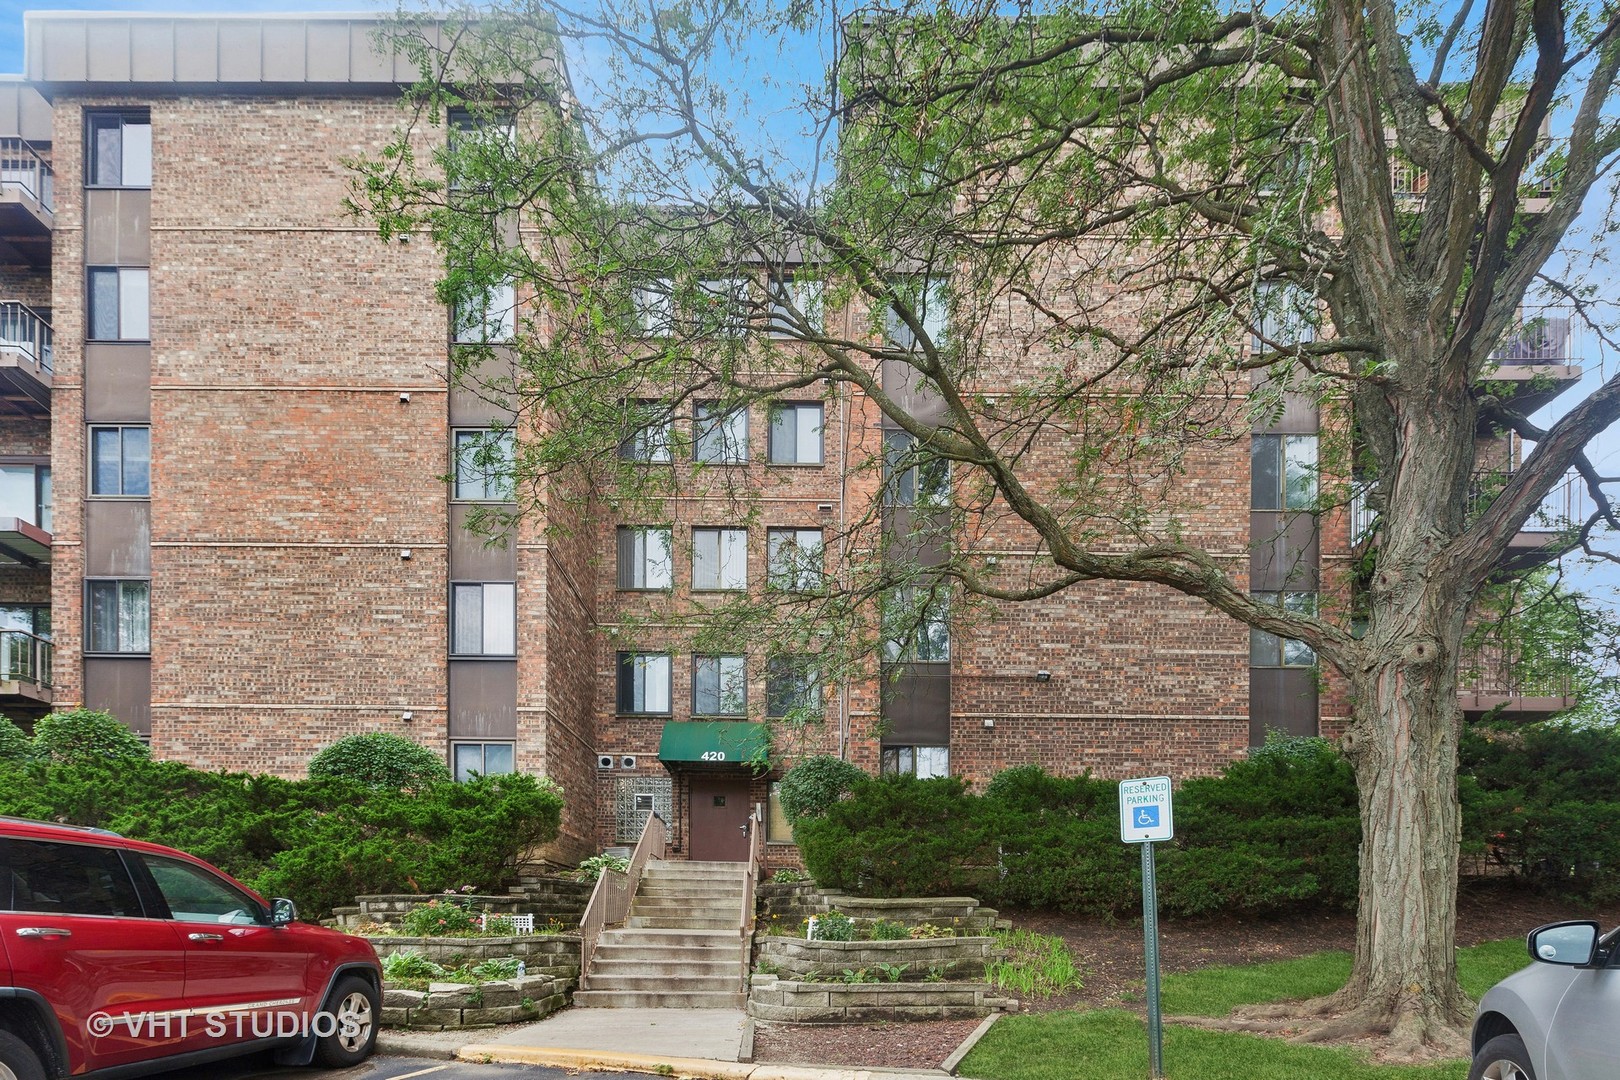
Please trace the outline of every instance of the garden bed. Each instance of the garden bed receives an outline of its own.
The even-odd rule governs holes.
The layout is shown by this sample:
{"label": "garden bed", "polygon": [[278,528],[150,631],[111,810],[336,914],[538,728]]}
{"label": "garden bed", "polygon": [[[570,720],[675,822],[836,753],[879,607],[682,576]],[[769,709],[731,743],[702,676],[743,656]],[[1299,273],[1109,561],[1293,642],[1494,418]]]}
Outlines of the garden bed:
{"label": "garden bed", "polygon": [[423,991],[385,983],[379,1023],[387,1027],[433,1030],[481,1027],[538,1020],[568,1004],[575,980],[545,975],[530,974],[509,979],[478,983],[432,982]]}
{"label": "garden bed", "polygon": [[920,981],[929,977],[983,977],[987,963],[1005,954],[992,937],[946,937],[915,939],[852,941],[805,940],[791,937],[765,937],[759,942],[758,967],[763,973],[774,973],[787,980],[808,977],[835,977],[847,971],[899,971],[899,981]]}
{"label": "garden bed", "polygon": [[995,909],[983,907],[974,897],[867,898],[819,888],[812,883],[763,883],[756,889],[761,905],[759,928],[767,933],[794,928],[810,916],[837,910],[849,916],[860,929],[869,929],[875,922],[888,921],[911,925],[929,923],[948,928],[959,934],[983,932],[1007,925]]}
{"label": "garden bed", "polygon": [[836,1024],[877,1021],[911,1021],[978,1018],[1000,1011],[1015,1011],[1019,1004],[983,982],[830,983],[780,979],[774,976],[755,976],[751,982],[746,1007],[748,1015],[760,1020],[815,1024]]}
{"label": "garden bed", "polygon": [[535,934],[497,937],[409,937],[398,935],[366,936],[380,957],[409,951],[448,968],[479,961],[512,957],[524,962],[528,974],[577,980],[580,968],[581,942],[577,934]]}

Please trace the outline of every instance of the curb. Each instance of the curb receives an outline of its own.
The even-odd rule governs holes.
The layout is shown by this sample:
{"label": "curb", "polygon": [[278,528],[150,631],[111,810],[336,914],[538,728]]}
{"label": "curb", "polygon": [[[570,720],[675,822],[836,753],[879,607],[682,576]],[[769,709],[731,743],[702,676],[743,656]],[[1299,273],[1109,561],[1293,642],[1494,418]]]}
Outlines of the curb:
{"label": "curb", "polygon": [[954,1076],[962,1061],[997,1021],[1007,1014],[1000,1011],[987,1016],[945,1060],[939,1067],[945,1072]]}
{"label": "curb", "polygon": [[472,1044],[461,1047],[456,1053],[457,1060],[484,1063],[494,1062],[627,1072],[639,1072],[693,1080],[939,1080],[947,1075],[937,1070],[911,1071],[882,1069],[828,1068],[796,1065],[754,1064],[707,1059],[664,1057],[646,1054],[610,1053],[581,1049],[514,1046],[494,1044]]}

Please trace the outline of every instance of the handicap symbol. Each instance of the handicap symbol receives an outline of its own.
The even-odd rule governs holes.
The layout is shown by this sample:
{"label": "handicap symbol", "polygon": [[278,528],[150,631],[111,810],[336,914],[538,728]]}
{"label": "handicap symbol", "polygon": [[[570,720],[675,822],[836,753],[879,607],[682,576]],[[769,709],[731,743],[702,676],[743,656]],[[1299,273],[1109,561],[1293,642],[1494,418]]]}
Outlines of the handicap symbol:
{"label": "handicap symbol", "polygon": [[1157,828],[1159,824],[1159,807],[1155,805],[1146,805],[1137,808],[1134,825],[1138,828]]}

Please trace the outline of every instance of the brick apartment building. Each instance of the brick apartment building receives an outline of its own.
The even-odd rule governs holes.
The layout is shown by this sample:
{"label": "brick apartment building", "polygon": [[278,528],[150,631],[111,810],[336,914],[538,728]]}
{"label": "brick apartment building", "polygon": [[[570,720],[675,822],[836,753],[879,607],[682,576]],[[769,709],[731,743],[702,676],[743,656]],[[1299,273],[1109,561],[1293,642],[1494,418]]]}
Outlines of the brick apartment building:
{"label": "brick apartment building", "polygon": [[[553,776],[569,795],[560,852],[571,857],[633,839],[647,808],[663,812],[678,850],[694,858],[733,858],[748,806],[772,802],[770,779],[749,766],[769,716],[814,702],[824,716],[797,750],[839,753],[863,766],[983,778],[1021,762],[1109,776],[1214,772],[1270,729],[1334,732],[1345,705],[1300,646],[1252,633],[1192,598],[1145,584],[1089,583],[970,625],[932,624],[884,675],[827,687],[758,656],[695,655],[679,635],[641,626],[633,645],[617,628],[655,618],[661,603],[762,588],[854,512],[848,461],[881,452],[889,432],[872,403],[842,388],[730,416],[684,414],[705,467],[767,492],[757,518],[737,520],[724,497],[693,491],[658,525],[597,514],[555,533],[532,514],[496,545],[466,527],[469,516],[510,496],[486,460],[510,451],[488,433],[515,421],[515,402],[448,383],[451,348],[470,330],[435,299],[443,258],[428,243],[387,243],[344,209],[351,159],[378,152],[394,134],[409,64],[377,55],[365,16],[27,15],[26,73],[0,84],[0,607],[0,711],[22,721],[77,704],[106,709],[149,738],[155,753],[205,767],[299,774],[313,753],[349,732],[391,731],[443,752],[456,772],[522,770]],[[1351,553],[1351,514],[1309,515],[1319,415],[1296,400],[1275,424],[1189,468],[1203,505],[1195,539],[1249,574],[1250,588],[1305,605]],[[1561,342],[1505,357],[1502,378],[1578,376]],[[1463,704],[1544,711],[1559,703],[1486,682]],[[652,433],[623,454],[664,463],[668,444]],[[1031,539],[1009,531],[1002,559],[1034,557]],[[476,331],[498,342],[511,316]],[[788,839],[773,813],[767,839]]]}

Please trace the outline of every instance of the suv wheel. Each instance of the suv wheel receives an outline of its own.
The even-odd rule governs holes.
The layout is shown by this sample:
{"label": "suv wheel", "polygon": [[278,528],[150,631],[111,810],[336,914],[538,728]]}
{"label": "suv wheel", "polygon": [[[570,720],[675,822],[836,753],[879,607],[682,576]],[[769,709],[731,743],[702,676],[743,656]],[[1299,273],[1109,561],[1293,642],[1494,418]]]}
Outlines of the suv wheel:
{"label": "suv wheel", "polygon": [[0,1031],[0,1080],[45,1080],[45,1073],[38,1057],[27,1043],[9,1032]]}
{"label": "suv wheel", "polygon": [[1524,1042],[1517,1034],[1496,1036],[1487,1042],[1475,1057],[1469,1075],[1469,1080],[1536,1080]]}
{"label": "suv wheel", "polygon": [[371,1054],[375,1044],[380,1007],[379,993],[367,980],[354,976],[346,976],[337,981],[328,1008],[336,1021],[336,1031],[318,1038],[315,1053],[316,1062],[331,1068],[346,1068],[359,1063]]}

